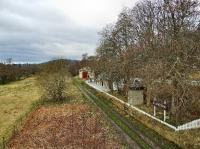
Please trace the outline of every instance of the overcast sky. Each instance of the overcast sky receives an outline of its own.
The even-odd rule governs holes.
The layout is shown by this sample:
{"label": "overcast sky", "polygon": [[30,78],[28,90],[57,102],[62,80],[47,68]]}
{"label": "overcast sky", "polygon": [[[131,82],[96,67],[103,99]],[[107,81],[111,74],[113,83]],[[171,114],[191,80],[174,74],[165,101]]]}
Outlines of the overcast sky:
{"label": "overcast sky", "polygon": [[117,17],[124,6],[129,7],[133,6],[136,0],[0,0],[0,59],[12,58],[16,62],[39,62],[60,57],[72,59],[80,59],[83,53],[87,53],[90,55],[94,54],[98,41],[98,32],[107,24],[114,23],[117,19]]}

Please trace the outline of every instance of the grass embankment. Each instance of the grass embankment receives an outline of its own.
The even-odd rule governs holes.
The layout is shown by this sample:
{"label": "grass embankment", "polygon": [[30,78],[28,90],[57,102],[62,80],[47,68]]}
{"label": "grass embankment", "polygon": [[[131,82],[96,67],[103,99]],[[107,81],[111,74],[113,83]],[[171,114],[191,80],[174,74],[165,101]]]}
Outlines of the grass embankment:
{"label": "grass embankment", "polygon": [[15,128],[22,120],[35,106],[40,96],[38,89],[36,85],[35,77],[31,77],[21,81],[18,81],[4,85],[0,85],[0,110],[1,108],[0,117],[0,149],[3,145],[3,137],[6,143],[6,141],[7,141],[12,134],[12,133]]}
{"label": "grass embankment", "polygon": [[108,93],[124,101],[125,102],[129,101],[128,100],[127,97],[124,96],[119,94],[117,91],[113,91],[112,93],[111,91],[109,92]]}
{"label": "grass embankment", "polygon": [[[200,147],[200,129],[196,129],[184,131],[176,132],[157,122],[147,117],[140,113],[135,110],[129,110],[118,103],[104,94],[98,92],[93,89],[84,83],[81,83],[84,85],[97,95],[102,99],[108,100],[112,107],[116,109],[117,111],[123,115],[134,124],[138,130],[139,128],[140,132],[141,132],[147,136],[160,144],[165,148],[169,148],[171,149],[172,147],[166,145],[170,142],[174,142],[174,143],[183,148],[188,149],[188,148],[193,149],[199,149]],[[175,146],[174,148],[176,148],[176,145]]]}
{"label": "grass embankment", "polygon": [[[166,148],[166,149],[170,148],[170,149],[174,148],[175,149],[179,148],[177,145],[169,141],[160,135],[158,133],[147,127],[139,121],[128,115],[122,109],[121,111],[119,107],[116,107],[111,101],[113,100],[108,100],[104,95],[96,91],[84,83],[80,81],[77,82],[80,84],[86,88],[87,88],[86,93],[88,89],[90,93],[87,93],[91,96],[98,106],[99,106],[114,120],[116,124],[122,128],[132,139],[136,141],[141,148],[150,148],[150,147],[154,148],[157,146],[161,148]],[[96,95],[96,97],[93,96]],[[93,95],[90,94],[92,93]]]}

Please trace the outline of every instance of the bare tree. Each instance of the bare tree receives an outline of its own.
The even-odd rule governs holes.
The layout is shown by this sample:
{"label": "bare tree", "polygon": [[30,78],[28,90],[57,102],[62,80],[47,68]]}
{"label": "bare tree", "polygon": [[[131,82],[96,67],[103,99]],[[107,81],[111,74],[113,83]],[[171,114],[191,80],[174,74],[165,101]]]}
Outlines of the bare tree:
{"label": "bare tree", "polygon": [[[200,96],[190,88],[193,88],[190,82],[191,78],[190,79],[191,74],[200,71],[200,52],[199,45],[200,47],[199,24],[200,19],[199,6],[199,2],[196,0],[157,0],[155,1],[145,0],[136,4],[132,9],[126,8],[120,13],[116,24],[108,26],[101,32],[101,38],[99,46],[97,49],[96,62],[99,72],[104,73],[105,79],[111,82],[110,83],[123,81],[125,85],[124,94],[126,96],[127,86],[132,77],[140,77],[142,78],[147,89],[148,105],[151,105],[152,96],[158,96],[166,94],[166,96],[170,98],[169,102],[171,105],[171,114],[176,117],[176,121],[180,121],[182,115],[188,111],[191,103],[198,102],[197,98],[194,96]],[[160,88],[160,93],[156,90]]]}

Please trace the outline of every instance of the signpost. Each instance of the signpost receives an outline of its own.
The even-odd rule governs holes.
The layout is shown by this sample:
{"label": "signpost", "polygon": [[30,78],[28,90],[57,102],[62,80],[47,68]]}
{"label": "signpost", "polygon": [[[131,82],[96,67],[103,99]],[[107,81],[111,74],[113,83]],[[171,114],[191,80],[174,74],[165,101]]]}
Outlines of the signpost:
{"label": "signpost", "polygon": [[165,100],[164,103],[162,103],[158,102],[156,98],[155,97],[153,102],[154,108],[154,117],[156,117],[156,108],[159,107],[163,109],[164,109],[164,121],[166,121],[166,113],[167,107],[167,103]]}

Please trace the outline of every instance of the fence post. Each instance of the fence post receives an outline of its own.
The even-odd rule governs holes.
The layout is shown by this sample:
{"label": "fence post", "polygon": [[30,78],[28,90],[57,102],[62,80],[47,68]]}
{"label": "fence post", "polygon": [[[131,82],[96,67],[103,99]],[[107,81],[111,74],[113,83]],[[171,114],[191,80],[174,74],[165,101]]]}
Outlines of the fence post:
{"label": "fence post", "polygon": [[[164,123],[166,120],[166,109],[164,109]],[[167,104],[165,100],[164,103],[165,106]]]}

